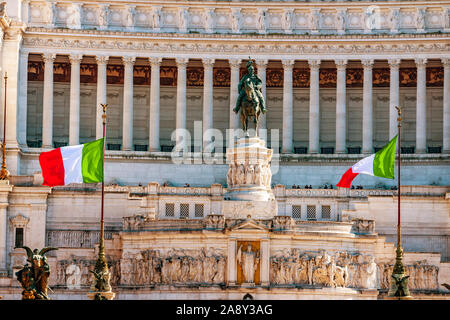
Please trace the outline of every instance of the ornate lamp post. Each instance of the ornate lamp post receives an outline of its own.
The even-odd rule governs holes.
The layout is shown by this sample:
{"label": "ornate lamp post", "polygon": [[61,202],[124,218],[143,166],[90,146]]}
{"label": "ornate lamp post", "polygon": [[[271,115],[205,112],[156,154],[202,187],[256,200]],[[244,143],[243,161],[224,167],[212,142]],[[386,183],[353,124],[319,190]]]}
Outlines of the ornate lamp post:
{"label": "ornate lamp post", "polygon": [[[115,297],[115,293],[112,290],[110,284],[110,274],[107,263],[105,255],[104,232],[104,178],[103,176],[102,186],[101,209],[100,234],[99,251],[97,261],[93,272],[93,283],[89,292],[88,297],[94,300],[111,300]],[[104,158],[106,147],[105,149],[106,118],[106,114],[107,104],[101,104],[103,111],[102,117],[103,121],[103,173],[104,171]]]}
{"label": "ornate lamp post", "polygon": [[2,154],[2,162],[0,174],[0,180],[8,180],[9,174],[9,173],[6,166],[6,114],[7,108],[6,104],[7,90],[7,74],[5,71],[4,81],[5,80],[4,104],[3,120],[3,133]]}
{"label": "ornate lamp post", "polygon": [[398,125],[398,212],[397,237],[396,262],[394,266],[392,275],[391,286],[388,295],[388,299],[412,299],[408,287],[408,280],[409,276],[406,274],[402,259],[403,259],[403,250],[401,246],[401,217],[400,213],[401,195],[401,170],[401,119],[401,107],[396,107],[398,114],[398,119],[397,117]]}

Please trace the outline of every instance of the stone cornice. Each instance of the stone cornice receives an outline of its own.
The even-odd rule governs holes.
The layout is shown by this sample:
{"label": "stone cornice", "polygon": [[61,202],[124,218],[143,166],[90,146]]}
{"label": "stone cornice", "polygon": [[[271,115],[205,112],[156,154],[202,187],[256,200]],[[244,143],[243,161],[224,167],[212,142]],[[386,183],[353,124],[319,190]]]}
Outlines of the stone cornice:
{"label": "stone cornice", "polygon": [[[376,4],[376,5],[393,7],[413,5],[440,6],[450,3],[448,0],[432,0],[428,1],[422,0],[403,0],[396,1],[378,0],[366,1],[344,0],[335,0],[310,2],[294,0],[270,1],[265,0],[239,1],[198,0],[194,1],[166,0],[83,0],[83,5],[88,5],[107,4],[111,6],[124,6],[128,5],[145,6],[177,7],[184,6],[204,8],[206,6],[213,6],[217,8],[246,7],[251,3],[253,8],[259,7],[283,9],[288,5],[293,8],[318,7],[322,7],[329,8],[331,4],[334,7],[341,5],[347,7],[363,7]],[[72,2],[66,0],[54,1],[62,4]],[[38,0],[30,2],[40,2]]]}

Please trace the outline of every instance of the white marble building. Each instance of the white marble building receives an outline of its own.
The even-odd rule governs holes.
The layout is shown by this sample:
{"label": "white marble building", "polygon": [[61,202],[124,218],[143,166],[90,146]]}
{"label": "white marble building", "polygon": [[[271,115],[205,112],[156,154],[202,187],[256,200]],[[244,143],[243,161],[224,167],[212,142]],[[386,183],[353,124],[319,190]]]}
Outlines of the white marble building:
{"label": "white marble building", "polygon": [[[371,235],[359,235],[346,246],[367,256],[373,255],[378,266],[389,264],[395,233],[395,181],[367,176],[358,177],[354,183],[365,188],[345,191],[329,189],[352,164],[386,144],[397,132],[395,105],[401,105],[404,111],[402,131],[402,183],[405,187],[404,246],[411,264],[423,260],[439,269],[439,284],[431,286],[417,281],[416,290],[430,290],[424,297],[448,298],[441,283],[449,283],[450,141],[450,0],[423,1],[194,1],[7,0],[0,14],[1,40],[0,66],[3,75],[7,72],[6,127],[7,167],[11,174],[10,185],[0,185],[0,295],[16,299],[20,292],[12,272],[24,255],[13,247],[18,239],[32,247],[55,245],[62,248],[50,258],[60,277],[53,280],[59,297],[66,297],[68,283],[77,283],[84,289],[89,261],[95,260],[94,247],[98,237],[99,193],[97,186],[88,185],[51,188],[41,186],[38,154],[59,146],[86,143],[102,136],[100,103],[108,103],[107,151],[106,156],[107,210],[106,223],[110,255],[115,262],[139,252],[132,244],[153,234],[129,233],[123,218],[138,215],[155,218],[153,230],[162,230],[167,219],[176,224],[183,218],[190,227],[224,212],[228,165],[225,160],[225,147],[233,144],[229,130],[239,128],[238,117],[232,112],[237,96],[237,85],[249,56],[254,60],[258,74],[263,80],[268,112],[263,119],[260,133],[274,153],[272,160],[272,186],[279,216],[291,216],[300,228],[310,228],[316,222],[332,223],[331,229],[360,220],[376,224],[376,244],[366,244]],[[243,228],[230,229],[231,238],[258,242],[267,257],[277,257],[277,250],[299,248],[285,243],[282,236],[273,236],[273,226],[265,231],[254,231],[250,240],[240,236]],[[171,152],[176,142],[175,129],[187,129],[191,146],[185,159],[175,159]],[[280,298],[319,297],[312,287],[293,296],[289,289],[275,286],[270,293]],[[230,252],[229,241],[213,235],[211,242],[202,238],[202,245],[222,250],[218,257]],[[364,286],[355,284],[334,297],[376,297],[378,292],[349,289]],[[231,287],[225,296],[212,287],[199,293],[201,299],[209,289],[214,297],[240,299],[241,288]],[[115,279],[120,298],[135,298],[126,280]],[[265,285],[273,283],[269,265],[261,265],[259,280]],[[159,296],[148,286],[143,286],[141,297],[172,297],[170,287]],[[330,243],[322,247],[336,255],[337,246],[325,232],[326,226],[317,232]],[[227,263],[224,281],[229,284],[235,270]],[[211,131],[215,138],[215,153],[208,152]],[[86,298],[83,289],[72,290],[72,297]],[[340,232],[348,239],[359,233],[353,229]],[[71,267],[68,275],[63,272],[71,260],[80,268]],[[2,79],[0,86],[1,102],[5,97],[5,84]],[[3,132],[3,102],[0,114],[0,136]],[[313,248],[323,241],[316,238],[306,246]],[[259,286],[254,291],[259,299],[273,296],[261,294]],[[272,244],[261,241],[266,237],[275,237]],[[377,279],[379,292],[383,292],[382,279]],[[81,278],[66,280],[78,272]],[[161,254],[170,249],[169,239]]]}

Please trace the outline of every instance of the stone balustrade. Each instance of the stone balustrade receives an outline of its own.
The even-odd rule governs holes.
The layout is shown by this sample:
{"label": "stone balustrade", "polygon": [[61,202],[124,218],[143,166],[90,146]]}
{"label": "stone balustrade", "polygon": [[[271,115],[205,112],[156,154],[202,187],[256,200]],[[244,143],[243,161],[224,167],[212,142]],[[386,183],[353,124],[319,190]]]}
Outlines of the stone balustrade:
{"label": "stone balustrade", "polygon": [[372,4],[346,1],[336,1],[336,3],[345,3],[345,7],[337,6],[333,8],[326,2],[316,2],[310,3],[259,1],[253,2],[250,8],[245,1],[235,2],[230,6],[229,2],[205,1],[192,3],[188,1],[165,2],[161,1],[110,1],[106,3],[102,1],[91,1],[73,3],[64,1],[48,1],[26,1],[22,15],[22,20],[27,22],[29,27],[66,28],[73,30],[89,29],[136,32],[166,32],[215,34],[219,33],[286,34],[329,34],[362,33],[366,34],[411,32],[420,33],[442,31],[448,31],[450,27],[449,14],[450,4],[440,1],[415,1],[414,6],[404,2],[400,3],[389,1],[377,1]]}

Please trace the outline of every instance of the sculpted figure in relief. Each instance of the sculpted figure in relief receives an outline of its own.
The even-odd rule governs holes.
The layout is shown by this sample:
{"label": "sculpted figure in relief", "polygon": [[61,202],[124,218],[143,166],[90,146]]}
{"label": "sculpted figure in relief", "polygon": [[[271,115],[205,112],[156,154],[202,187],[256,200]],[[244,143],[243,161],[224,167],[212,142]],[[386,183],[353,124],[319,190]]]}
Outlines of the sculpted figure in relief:
{"label": "sculpted figure in relief", "polygon": [[232,10],[232,18],[231,23],[232,31],[235,33],[239,33],[240,29],[240,18],[241,14],[239,10]]}
{"label": "sculpted figure in relief", "polygon": [[424,30],[425,26],[425,20],[426,10],[421,8],[422,9],[417,9],[416,14],[417,19],[416,24],[416,28],[420,30]]}
{"label": "sculpted figure in relief", "polygon": [[236,184],[238,185],[245,184],[245,171],[244,164],[239,164],[238,167],[236,175]]}
{"label": "sculpted figure in relief", "polygon": [[233,177],[234,171],[233,173],[234,164],[232,163],[230,163],[227,175],[227,183],[228,187],[232,187],[230,186],[234,185]]}
{"label": "sculpted figure in relief", "polygon": [[130,28],[134,26],[134,25],[135,7],[129,7],[127,11],[126,17],[125,26],[126,27]]}
{"label": "sculpted figure in relief", "polygon": [[346,19],[346,12],[345,10],[341,10],[337,13],[336,20],[336,29],[337,29],[339,33],[345,33]]}
{"label": "sculpted figure in relief", "polygon": [[377,286],[377,265],[376,265],[374,257],[371,257],[371,259],[367,266],[366,271],[366,282],[365,287],[370,289],[378,287]]}
{"label": "sculpted figure in relief", "polygon": [[215,16],[214,9],[207,8],[209,9],[205,9],[204,17],[205,19],[205,28],[206,32],[210,33],[213,32],[214,26],[214,20]]}
{"label": "sculpted figure in relief", "polygon": [[157,30],[159,30],[160,26],[161,10],[160,8],[156,8],[156,6],[153,10],[152,20],[153,22],[153,28]]}
{"label": "sculpted figure in relief", "polygon": [[266,32],[266,23],[265,19],[266,11],[259,9],[258,11],[257,28],[260,33],[262,33]]}
{"label": "sculpted figure in relief", "polygon": [[247,164],[246,167],[246,176],[245,183],[247,184],[251,184],[253,183],[254,173],[253,165],[251,164]]}
{"label": "sculpted figure in relief", "polygon": [[103,28],[107,27],[108,23],[108,11],[107,6],[100,6],[98,9],[98,25],[102,28]]}
{"label": "sculpted figure in relief", "polygon": [[283,18],[283,29],[287,32],[289,33],[292,32],[292,26],[293,14],[292,10],[285,10]]}
{"label": "sculpted figure in relief", "polygon": [[315,31],[315,32],[319,30],[319,18],[320,12],[316,11],[317,10],[313,10],[310,12],[309,19],[309,29],[310,27],[311,31]]}
{"label": "sculpted figure in relief", "polygon": [[70,289],[79,289],[81,284],[81,270],[79,266],[75,264],[72,263],[66,268],[65,273],[67,277],[66,282],[66,286]]}
{"label": "sculpted figure in relief", "polygon": [[54,3],[52,2],[47,2],[45,6],[42,9],[42,15],[44,19],[44,22],[48,24],[49,25],[53,25],[54,23],[54,19],[56,15],[56,7]]}
{"label": "sculpted figure in relief", "polygon": [[398,32],[400,20],[399,22],[399,9],[392,9],[390,14],[391,32]]}
{"label": "sculpted figure in relief", "polygon": [[261,182],[261,166],[258,162],[254,167],[254,175],[253,184],[259,185],[263,184]]}
{"label": "sculpted figure in relief", "polygon": [[181,32],[185,32],[187,29],[188,16],[188,12],[185,8],[181,8],[180,10],[179,8],[178,15],[179,29]]}
{"label": "sculpted figure in relief", "polygon": [[239,248],[237,254],[237,261],[241,266],[243,271],[244,277],[246,283],[254,283],[254,278],[256,269],[259,262],[259,257],[257,253],[252,251],[252,248],[250,244],[248,244],[247,249],[247,251],[242,251],[242,244]]}
{"label": "sculpted figure in relief", "polygon": [[72,4],[72,6],[68,7],[67,12],[68,15],[66,23],[67,23],[67,27],[71,29],[80,29],[81,27],[81,8],[79,4]]}

